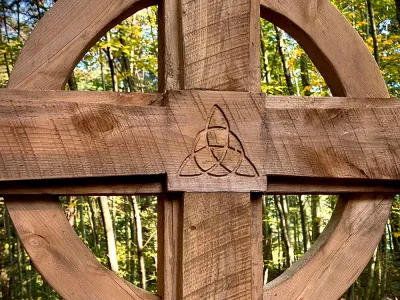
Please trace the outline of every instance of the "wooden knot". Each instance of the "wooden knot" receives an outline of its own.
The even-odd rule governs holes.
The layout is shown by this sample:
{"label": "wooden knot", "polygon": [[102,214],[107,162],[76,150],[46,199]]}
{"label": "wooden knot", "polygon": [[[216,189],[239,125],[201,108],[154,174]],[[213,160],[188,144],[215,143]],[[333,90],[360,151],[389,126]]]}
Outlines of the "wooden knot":
{"label": "wooden knot", "polygon": [[27,242],[30,247],[35,248],[42,248],[46,245],[48,245],[48,241],[42,236],[37,234],[29,234],[27,238]]}
{"label": "wooden knot", "polygon": [[100,134],[112,131],[114,128],[119,126],[119,122],[111,110],[111,109],[104,108],[102,107],[94,111],[87,111],[79,109],[79,112],[75,113],[72,119],[75,126],[79,131],[92,136],[99,136]]}

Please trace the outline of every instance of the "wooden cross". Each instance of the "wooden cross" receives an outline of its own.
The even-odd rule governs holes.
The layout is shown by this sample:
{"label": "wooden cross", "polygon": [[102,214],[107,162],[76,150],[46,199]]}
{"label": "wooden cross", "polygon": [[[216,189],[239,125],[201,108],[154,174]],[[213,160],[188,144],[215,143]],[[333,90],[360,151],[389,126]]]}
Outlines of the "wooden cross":
{"label": "wooden cross", "polygon": [[[25,46],[12,73],[8,89],[0,91],[0,190],[21,240],[37,268],[51,286],[65,299],[328,299],[338,299],[358,276],[368,262],[381,236],[390,211],[393,193],[400,191],[400,101],[389,96],[378,67],[360,37],[328,0],[223,0],[164,0],[160,2],[140,0],[59,0],[40,22]],[[102,267],[73,231],[54,195],[64,194],[84,195],[141,194],[159,194],[158,247],[158,295],[153,295],[134,286]],[[86,93],[61,91],[70,73],[86,51],[103,34],[127,16],[145,7],[159,4],[160,18],[159,94]],[[341,194],[331,222],[310,251],[281,277],[263,287],[261,196],[275,193],[326,193]],[[294,37],[307,52],[324,77],[336,98],[268,97],[260,93],[259,41],[260,7],[262,17],[273,22]]]}

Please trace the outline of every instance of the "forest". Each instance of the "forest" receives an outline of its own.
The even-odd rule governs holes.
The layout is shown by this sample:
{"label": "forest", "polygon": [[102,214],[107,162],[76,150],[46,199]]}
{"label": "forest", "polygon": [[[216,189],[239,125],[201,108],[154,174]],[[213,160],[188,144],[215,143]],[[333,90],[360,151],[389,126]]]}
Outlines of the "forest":
{"label": "forest", "polygon": [[[64,209],[66,217],[78,235],[103,265],[134,284],[157,294],[157,196],[126,196],[61,196],[60,202]],[[130,92],[157,92],[158,50],[158,8],[154,6],[140,11],[113,28],[88,51],[72,73],[66,86],[67,90]],[[313,244],[325,228],[335,207],[337,196],[317,195],[278,195],[263,197],[263,237],[264,283],[272,281],[298,260]],[[261,20],[260,44],[261,52],[261,75],[262,91],[269,95],[331,96],[329,88],[303,49],[285,32],[265,20]],[[333,4],[339,9],[360,35],[381,69],[391,96],[400,98],[400,0],[331,0]],[[368,265],[357,280],[342,298],[349,300],[388,300],[400,299],[400,198],[397,194],[383,237]],[[19,240],[3,201],[0,197],[0,299],[60,299],[35,269]],[[20,51],[38,21],[57,0],[1,0],[0,39],[0,88],[5,88]]]}

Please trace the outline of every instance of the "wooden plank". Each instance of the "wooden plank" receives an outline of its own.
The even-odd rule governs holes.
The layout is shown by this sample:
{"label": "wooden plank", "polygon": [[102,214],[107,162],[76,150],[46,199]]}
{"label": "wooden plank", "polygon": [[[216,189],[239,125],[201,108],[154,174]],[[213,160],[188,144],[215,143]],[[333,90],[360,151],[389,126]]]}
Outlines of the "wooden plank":
{"label": "wooden plank", "polygon": [[35,195],[73,195],[77,196],[82,195],[94,196],[115,195],[157,195],[166,192],[165,186],[166,176],[123,176],[119,177],[84,178],[52,180],[27,180],[8,182],[0,182],[0,196],[11,195],[26,195],[30,194]]}
{"label": "wooden plank", "polygon": [[157,272],[158,294],[163,299],[182,299],[182,284],[183,280],[182,275],[182,244],[183,238],[182,234],[183,222],[183,198],[181,194],[170,194],[159,197],[158,204],[158,268]]}
{"label": "wooden plank", "polygon": [[333,195],[353,193],[400,193],[400,186],[398,181],[384,181],[366,180],[344,179],[336,179],[297,177],[273,176],[268,176],[267,180],[268,182],[268,188],[266,194],[285,194],[283,195],[291,194],[306,194],[329,195]]}
{"label": "wooden plank", "polygon": [[57,292],[65,299],[121,299],[154,300],[160,298],[136,287],[119,277],[113,272],[102,266],[95,257],[79,238],[68,222],[58,200],[48,196],[34,195],[24,196],[7,196],[7,207],[14,225],[25,248],[38,270],[50,285],[57,288]]}
{"label": "wooden plank", "polygon": [[[179,175],[194,175],[192,188],[197,180],[202,193],[184,193],[183,234],[183,259],[182,270],[184,280],[182,290],[183,299],[262,299],[262,254],[259,242],[262,238],[260,213],[261,209],[261,202],[257,196],[252,197],[249,193],[203,193],[213,186],[217,186],[219,191],[227,190],[227,181],[236,189],[241,186],[254,187],[254,183],[264,186],[249,158],[244,153],[250,146],[237,129],[236,122],[249,122],[249,119],[236,119],[233,115],[238,109],[237,105],[243,101],[249,103],[243,99],[235,103],[231,99],[209,94],[210,102],[198,102],[199,96],[194,92],[189,102],[181,98],[173,103],[174,95],[170,95],[169,102],[170,108],[175,107],[179,127],[184,131],[185,141],[191,152],[184,162],[180,170]],[[259,28],[259,2],[252,0],[229,0],[225,1],[205,0],[194,1],[182,0],[183,56],[181,60],[184,89],[196,89],[244,91],[260,92]],[[182,115],[190,101],[199,104],[195,114]],[[192,132],[183,126],[189,124],[197,119],[203,125]],[[231,148],[240,149],[242,164],[236,164],[236,158],[231,156]],[[205,136],[213,154],[214,159],[201,149]],[[254,181],[243,181],[242,174],[251,175]],[[249,110],[253,113],[257,112],[259,103],[253,104]],[[228,150],[224,155],[219,152],[218,145]],[[208,170],[198,177],[198,169]],[[227,166],[228,175],[220,166]],[[228,181],[218,179],[223,174]],[[259,122],[255,121],[254,128],[259,128]],[[232,108],[227,110],[227,103],[232,104]],[[187,116],[195,118],[191,122]],[[198,166],[193,168],[194,160]],[[209,178],[201,182],[202,177]],[[172,184],[168,182],[170,189]]]}
{"label": "wooden plank", "polygon": [[19,56],[10,78],[8,88],[41,89],[62,89],[74,68],[88,50],[110,29],[129,16],[143,8],[157,4],[156,0],[104,0],[100,1],[94,0],[72,0],[68,1],[58,1],[49,12],[45,14],[35,28]]}
{"label": "wooden plank", "polygon": [[[400,100],[390,99],[307,98],[283,97],[266,98],[261,94],[254,94],[230,92],[172,91],[162,100],[160,95],[144,95],[50,92],[18,92],[13,94],[6,90],[0,92],[0,180],[5,181],[36,179],[53,179],[168,174],[168,190],[173,191],[267,191],[265,176],[289,176],[323,178],[400,180],[400,125],[398,121],[400,113]],[[137,105],[150,102],[162,102],[168,106],[147,106]]]}
{"label": "wooden plank", "polygon": [[[162,299],[169,300],[182,299],[182,288],[183,284],[182,271],[182,252],[183,230],[183,194],[173,194],[167,196],[165,195],[159,198],[158,207],[158,263],[157,278],[158,294]],[[181,11],[180,0],[161,0],[159,7],[159,80],[159,91],[163,93],[168,90],[178,90],[184,88],[184,72],[181,58],[183,57]]]}
{"label": "wooden plank", "polygon": [[260,92],[259,46],[259,11],[260,7],[258,1],[231,0],[226,1],[206,0],[183,0],[181,9],[182,15],[183,42],[184,54],[182,61],[184,65],[184,89],[227,90]]}
{"label": "wooden plank", "polygon": [[359,266],[366,266],[371,256],[382,236],[384,226],[389,216],[393,195],[383,195],[360,194],[356,198],[352,196],[346,196],[338,203],[334,213],[328,225],[320,237],[303,257],[303,258],[274,281],[266,285],[264,289],[264,299],[269,300],[316,299],[337,299],[343,294],[342,292],[356,280],[363,269]]}
{"label": "wooden plank", "polygon": [[248,299],[252,297],[252,273],[253,269],[252,242],[252,217],[250,195],[245,193],[214,193],[210,194],[200,193],[187,193],[184,198],[183,249],[183,276],[184,280],[183,291],[183,299]]}
{"label": "wooden plank", "polygon": [[285,100],[274,102],[269,99],[264,118],[268,148],[267,153],[269,157],[266,165],[267,175],[289,175],[310,177],[384,179],[398,179],[400,175],[400,166],[397,158],[400,154],[399,117],[399,100],[355,100],[335,98],[335,99],[314,99],[309,105],[307,102],[301,103],[301,99],[290,99],[291,103],[284,103]]}

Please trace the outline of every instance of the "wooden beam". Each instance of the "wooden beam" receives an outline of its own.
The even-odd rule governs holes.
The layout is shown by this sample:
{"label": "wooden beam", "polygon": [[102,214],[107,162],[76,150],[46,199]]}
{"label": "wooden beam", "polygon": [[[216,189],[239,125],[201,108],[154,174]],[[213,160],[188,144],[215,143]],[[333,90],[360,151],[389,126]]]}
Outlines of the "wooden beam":
{"label": "wooden beam", "polygon": [[[392,191],[393,185],[385,185],[382,180],[393,181],[400,180],[400,124],[397,119],[400,114],[400,101],[396,99],[372,99],[269,97],[255,93],[195,91],[170,91],[166,95],[126,94],[109,93],[14,91],[0,90],[0,181],[17,181],[21,180],[89,178],[160,175],[167,174],[167,190],[172,191],[272,191],[267,185],[266,176],[330,179],[353,179],[366,180],[363,184],[352,185],[355,191],[375,180],[370,187]],[[130,189],[136,190],[133,183]]]}

